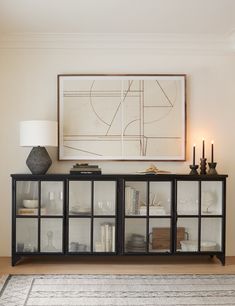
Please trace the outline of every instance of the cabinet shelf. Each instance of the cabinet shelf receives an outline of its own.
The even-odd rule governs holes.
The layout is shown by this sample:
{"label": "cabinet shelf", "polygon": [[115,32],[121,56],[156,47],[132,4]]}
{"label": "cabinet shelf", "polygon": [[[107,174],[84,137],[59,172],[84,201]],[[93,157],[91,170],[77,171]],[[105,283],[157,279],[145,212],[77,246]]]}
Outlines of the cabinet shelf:
{"label": "cabinet shelf", "polygon": [[[202,175],[196,176],[171,174],[155,175],[123,175],[125,174],[75,176],[67,174],[51,174],[45,175],[13,174],[12,179],[12,222],[12,266],[22,257],[43,255],[74,256],[90,255],[101,256],[114,255],[153,256],[198,255],[217,256],[224,265],[225,263],[225,219],[226,211],[225,199],[226,181],[227,175],[210,176]],[[30,204],[35,214],[27,214]],[[18,211],[27,213],[18,215]],[[43,208],[43,213],[39,211]]]}

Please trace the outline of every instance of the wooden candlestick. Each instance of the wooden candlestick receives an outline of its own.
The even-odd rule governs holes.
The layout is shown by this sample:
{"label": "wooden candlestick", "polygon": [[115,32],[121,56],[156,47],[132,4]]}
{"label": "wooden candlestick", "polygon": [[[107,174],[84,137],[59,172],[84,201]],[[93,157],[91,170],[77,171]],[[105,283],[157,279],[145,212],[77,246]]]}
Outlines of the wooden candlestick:
{"label": "wooden candlestick", "polygon": [[214,143],[212,140],[211,145],[211,163],[214,163]]}
{"label": "wooden candlestick", "polygon": [[202,157],[204,160],[205,156],[205,141],[203,138],[202,143]]}
{"label": "wooden candlestick", "polygon": [[193,167],[195,164],[195,143],[193,146]]}

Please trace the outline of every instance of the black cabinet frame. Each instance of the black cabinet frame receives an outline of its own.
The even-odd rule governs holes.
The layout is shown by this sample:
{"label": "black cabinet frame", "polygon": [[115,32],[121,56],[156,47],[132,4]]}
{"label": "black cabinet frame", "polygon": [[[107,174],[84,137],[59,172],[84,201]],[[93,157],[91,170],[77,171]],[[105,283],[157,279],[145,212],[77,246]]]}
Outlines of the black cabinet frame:
{"label": "black cabinet frame", "polygon": [[[209,256],[211,257],[216,256],[225,266],[225,248],[226,206],[226,181],[227,175],[218,175],[214,176],[206,175],[167,174],[155,175],[133,175],[124,174],[90,175],[51,174],[43,175],[18,174],[12,174],[12,267],[23,257],[44,255],[73,256],[89,255],[134,256],[142,255],[151,256],[170,256],[177,255],[181,256],[188,255]],[[147,209],[146,216],[125,216],[125,185],[127,181],[136,182],[146,182],[147,186],[146,195],[149,204],[149,189],[150,182],[171,182],[171,211],[169,215],[149,215],[149,205],[147,205]],[[69,215],[69,181],[90,181],[92,186],[91,201],[91,215],[87,216],[77,216]],[[41,195],[41,181],[57,181],[63,183],[63,215],[40,215]],[[17,215],[16,206],[16,189],[17,181],[34,181],[38,182],[38,191],[39,209],[38,215]],[[115,252],[95,252],[93,244],[93,228],[94,218],[114,218],[116,227],[115,236],[116,247]],[[94,181],[112,181],[116,182],[116,210],[115,215],[94,215]],[[16,247],[16,222],[18,218],[32,218],[37,219],[38,225],[38,248],[37,252],[17,252]],[[197,215],[177,215],[177,181],[195,181],[199,183],[198,194],[199,204],[199,210]],[[69,218],[89,218],[91,227],[90,238],[91,248],[89,252],[70,252],[68,247],[69,243]],[[63,228],[62,233],[62,252],[55,253],[45,252],[41,252],[40,248],[41,240],[41,220],[45,218],[48,219],[53,218],[62,219]],[[180,217],[185,218],[198,218],[198,252],[179,252],[176,247],[177,239],[176,235],[177,231],[177,222]],[[152,218],[157,219],[169,219],[171,226],[171,241],[170,252],[149,252],[149,222]],[[218,181],[222,182],[222,211],[221,215],[203,215],[201,212],[201,185],[203,181]],[[125,220],[131,218],[146,219],[146,252],[125,252]],[[222,224],[221,232],[221,251],[200,251],[201,231],[201,222],[202,218],[214,218],[221,219]]]}

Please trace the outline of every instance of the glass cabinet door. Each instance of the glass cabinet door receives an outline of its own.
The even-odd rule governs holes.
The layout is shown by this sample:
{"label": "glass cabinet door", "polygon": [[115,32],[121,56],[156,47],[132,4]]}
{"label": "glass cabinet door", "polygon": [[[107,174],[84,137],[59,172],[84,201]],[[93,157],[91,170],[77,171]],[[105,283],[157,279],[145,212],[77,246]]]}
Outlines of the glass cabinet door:
{"label": "glass cabinet door", "polygon": [[93,239],[94,252],[115,252],[116,250],[116,232],[115,219],[113,218],[94,218],[94,222]]}
{"label": "glass cabinet door", "polygon": [[221,215],[222,213],[222,197],[223,189],[222,182],[220,181],[202,181],[201,186],[201,190],[202,194],[201,195],[201,214],[204,215]]}
{"label": "glass cabinet door", "polygon": [[177,184],[177,214],[180,215],[198,215],[199,211],[199,182],[197,181],[178,181]]}
{"label": "glass cabinet door", "polygon": [[16,184],[16,214],[19,215],[23,215],[27,216],[34,215],[38,215],[39,201],[38,193],[39,189],[39,186],[38,181],[17,181]]}
{"label": "glass cabinet door", "polygon": [[188,252],[195,252],[199,251],[198,246],[199,245],[198,238],[199,240],[198,234],[199,230],[198,229],[199,224],[198,222],[198,218],[178,218],[177,223],[176,235],[177,239],[176,244],[176,249],[177,251]]}
{"label": "glass cabinet door", "polygon": [[116,211],[116,182],[114,181],[95,181],[94,184],[94,215],[115,215]]}
{"label": "glass cabinet door", "polygon": [[40,248],[41,252],[48,252],[57,253],[62,252],[63,240],[63,223],[61,218],[42,218],[41,221],[41,235]]}
{"label": "glass cabinet door", "polygon": [[117,182],[112,180],[76,181],[69,181],[69,234],[68,249],[70,253],[102,252],[109,253],[116,252],[116,212]]}
{"label": "glass cabinet door", "polygon": [[149,202],[149,215],[171,215],[171,190],[172,192],[171,182],[150,182],[149,191],[150,189]]}
{"label": "glass cabinet door", "polygon": [[69,214],[72,215],[91,215],[91,211],[92,203],[91,204],[92,196],[92,186],[91,181],[70,181],[69,184]]}
{"label": "glass cabinet door", "polygon": [[222,249],[222,219],[220,218],[202,218],[201,221],[201,235],[200,248],[202,252],[215,251],[221,251]]}
{"label": "glass cabinet door", "polygon": [[91,218],[70,218],[69,221],[69,252],[75,253],[79,253],[90,252],[91,250]]}
{"label": "glass cabinet door", "polygon": [[57,181],[42,181],[41,184],[41,215],[63,215],[63,182]]}
{"label": "glass cabinet door", "polygon": [[145,252],[147,251],[146,238],[146,218],[126,218],[125,221],[125,252]]}
{"label": "glass cabinet door", "polygon": [[147,213],[147,182],[137,181],[135,182],[127,181],[125,185],[125,215],[129,216],[134,215],[146,215]]}
{"label": "glass cabinet door", "polygon": [[171,219],[169,218],[150,218],[149,221],[149,252],[170,252],[171,250],[172,238],[171,227]]}
{"label": "glass cabinet door", "polygon": [[16,252],[20,252],[18,253],[24,252],[29,253],[38,252],[38,218],[17,218],[16,221]]}

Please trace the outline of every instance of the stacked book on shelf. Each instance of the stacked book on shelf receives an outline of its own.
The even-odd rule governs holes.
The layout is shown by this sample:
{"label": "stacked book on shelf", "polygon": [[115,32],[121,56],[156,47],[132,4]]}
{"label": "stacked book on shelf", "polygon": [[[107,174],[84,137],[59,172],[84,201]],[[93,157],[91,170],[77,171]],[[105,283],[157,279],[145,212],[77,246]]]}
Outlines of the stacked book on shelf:
{"label": "stacked book on shelf", "polygon": [[114,223],[106,222],[107,223],[103,223],[100,225],[101,241],[97,243],[96,244],[96,251],[101,252],[115,252],[115,225]]}
{"label": "stacked book on shelf", "polygon": [[134,188],[130,186],[126,186],[125,189],[125,199],[126,215],[138,215],[140,210],[140,192]]}
{"label": "stacked book on shelf", "polygon": [[[19,208],[18,211],[18,215],[38,215],[38,208]],[[46,210],[45,208],[41,208],[40,213],[42,214],[40,215],[46,214]]]}
{"label": "stacked book on shelf", "polygon": [[88,163],[84,163],[78,164],[80,163],[76,163],[70,171],[70,174],[101,174],[101,167],[100,169],[98,165],[89,165]]}

